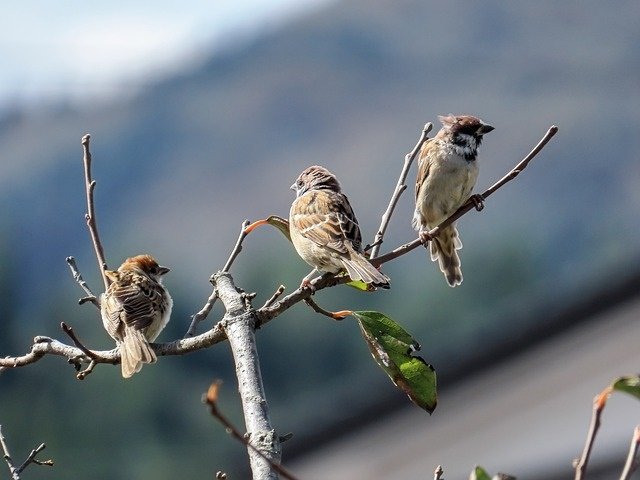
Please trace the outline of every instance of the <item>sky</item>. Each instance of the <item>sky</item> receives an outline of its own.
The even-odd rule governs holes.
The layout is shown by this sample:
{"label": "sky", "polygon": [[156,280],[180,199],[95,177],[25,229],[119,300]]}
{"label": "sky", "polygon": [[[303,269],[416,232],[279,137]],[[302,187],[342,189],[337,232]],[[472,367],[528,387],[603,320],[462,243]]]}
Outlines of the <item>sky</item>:
{"label": "sky", "polygon": [[148,80],[185,68],[214,51],[275,27],[294,16],[326,3],[330,0],[165,0],[129,2],[119,0],[84,2],[68,0],[22,0],[3,5],[0,21],[0,110],[4,107],[34,106],[41,102],[80,101],[89,97],[109,98],[115,95],[131,95]]}

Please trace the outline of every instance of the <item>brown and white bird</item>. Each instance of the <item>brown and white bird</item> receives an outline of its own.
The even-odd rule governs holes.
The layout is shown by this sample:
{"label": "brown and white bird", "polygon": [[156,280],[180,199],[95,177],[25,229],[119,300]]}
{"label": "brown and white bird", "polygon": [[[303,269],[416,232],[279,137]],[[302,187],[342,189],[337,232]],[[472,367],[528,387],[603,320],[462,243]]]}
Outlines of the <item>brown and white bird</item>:
{"label": "brown and white bird", "polygon": [[320,166],[311,166],[304,170],[291,187],[296,193],[296,198],[291,206],[289,218],[291,240],[298,253],[314,270],[303,279],[303,285],[308,284],[309,280],[316,271],[335,273],[345,270],[352,280],[360,280],[368,284],[389,289],[389,279],[370,263],[363,254],[361,243],[361,234],[357,220],[347,197],[342,193],[340,184],[335,176],[325,168]]}
{"label": "brown and white bird", "polygon": [[[419,154],[417,179],[415,192],[416,204],[413,219],[413,225],[423,238],[430,240],[430,254],[433,261],[438,261],[439,267],[451,287],[461,284],[463,279],[460,260],[456,250],[461,249],[462,245],[455,224],[448,226],[436,237],[432,239],[426,233],[452,214],[469,199],[478,177],[477,150],[485,134],[495,129],[472,115],[451,115],[438,117],[443,126],[436,136],[423,144]],[[481,199],[478,195],[474,202],[478,210],[482,208]]]}
{"label": "brown and white bird", "polygon": [[144,254],[126,259],[116,271],[105,270],[105,273],[112,283],[101,297],[101,314],[104,327],[112,338],[117,342],[121,356],[122,377],[127,378],[140,371],[144,363],[154,363],[157,358],[149,343],[156,339],[169,320],[172,308],[172,299],[167,290],[162,284],[162,276],[169,272],[169,268],[160,266],[151,255]]}

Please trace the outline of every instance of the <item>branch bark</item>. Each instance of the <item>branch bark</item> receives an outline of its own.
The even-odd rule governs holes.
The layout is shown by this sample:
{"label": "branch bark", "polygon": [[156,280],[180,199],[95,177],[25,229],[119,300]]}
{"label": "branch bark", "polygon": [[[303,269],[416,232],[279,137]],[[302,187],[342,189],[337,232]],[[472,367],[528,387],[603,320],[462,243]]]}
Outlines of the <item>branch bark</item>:
{"label": "branch bark", "polygon": [[574,462],[575,472],[574,480],[582,480],[585,476],[586,470],[597,433],[601,423],[601,416],[611,391],[609,387],[594,398],[593,404],[591,421],[584,448],[580,459]]}
{"label": "branch bark", "polygon": [[105,291],[111,283],[104,272],[108,268],[105,260],[103,247],[98,234],[94,204],[94,190],[97,183],[92,179],[91,168],[92,157],[90,151],[90,134],[83,135],[81,143],[83,147],[83,159],[85,179],[85,183],[87,206],[87,211],[85,218],[92,240],[98,263],[100,273],[103,280]]}
{"label": "branch bark", "polygon": [[246,437],[240,434],[240,433],[221,411],[218,407],[218,392],[222,382],[219,380],[212,383],[207,392],[203,397],[205,403],[209,405],[212,414],[225,428],[227,433],[231,434],[234,438],[244,444],[246,447],[262,457],[283,477],[289,480],[297,480],[297,478],[280,464],[274,463],[259,450],[254,447]]}
{"label": "branch bark", "polygon": [[619,480],[628,480],[631,476],[635,469],[636,465],[636,458],[640,444],[640,425],[637,425],[634,430],[627,458],[622,472]]}
{"label": "branch bark", "polygon": [[380,226],[374,238],[373,245],[369,258],[373,258],[377,256],[385,233],[392,215],[401,195],[407,187],[405,183],[410,167],[425,141],[428,139],[428,134],[431,130],[433,126],[429,121],[424,127],[418,141],[411,152],[405,156],[404,165],[388,206],[382,217]]}
{"label": "branch bark", "polygon": [[39,446],[32,450],[24,462],[19,467],[15,467],[7,446],[5,437],[2,432],[2,425],[0,425],[0,445],[2,449],[4,458],[9,468],[13,480],[20,480],[20,474],[32,463],[45,466],[53,466],[54,464],[52,460],[48,460],[40,461],[35,458],[37,454],[46,448],[45,444],[41,443]]}
{"label": "branch bark", "polygon": [[249,300],[234,284],[231,275],[227,272],[218,272],[214,277],[214,282],[227,312],[222,322],[230,344],[236,367],[236,373],[249,443],[263,454],[261,455],[248,448],[249,457],[254,480],[278,479],[278,475],[271,463],[280,464],[281,456],[280,441],[269,419],[267,402],[262,380],[255,336],[255,330],[257,321],[256,312],[252,308]]}
{"label": "branch bark", "polygon": [[[205,320],[215,304],[218,298],[218,292],[214,285],[213,290],[203,308],[198,312],[192,316],[192,320],[185,336],[186,337],[190,337],[194,336],[198,324],[204,320]],[[233,263],[241,251],[242,249],[242,243],[244,239],[248,234],[245,230],[249,224],[249,220],[243,220],[238,238],[222,271],[227,272],[229,271]]]}

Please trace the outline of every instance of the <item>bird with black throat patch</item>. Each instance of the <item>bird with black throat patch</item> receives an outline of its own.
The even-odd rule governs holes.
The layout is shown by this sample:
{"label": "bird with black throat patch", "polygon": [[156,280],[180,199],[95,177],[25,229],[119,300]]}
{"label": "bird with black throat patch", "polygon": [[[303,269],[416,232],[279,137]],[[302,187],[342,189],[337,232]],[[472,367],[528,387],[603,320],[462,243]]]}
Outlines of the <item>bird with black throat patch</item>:
{"label": "bird with black throat patch", "polygon": [[302,259],[315,269],[303,279],[302,286],[309,286],[310,279],[317,272],[337,273],[345,270],[352,280],[361,281],[374,287],[389,288],[389,278],[372,265],[363,254],[361,232],[353,210],[335,175],[322,166],[311,166],[304,170],[291,187],[296,193],[296,197],[290,209],[289,226],[292,243]]}
{"label": "bird with black throat patch", "polygon": [[472,115],[450,115],[438,117],[443,126],[435,136],[424,143],[419,153],[418,162],[418,172],[415,190],[416,201],[412,224],[424,242],[429,241],[430,254],[432,261],[437,261],[440,269],[443,273],[449,286],[454,287],[461,284],[463,280],[460,259],[457,252],[463,246],[454,223],[446,227],[433,239],[427,232],[437,226],[471,198],[478,210],[483,208],[481,195],[471,195],[478,176],[478,165],[477,161],[478,149],[485,135],[495,128]]}
{"label": "bird with black throat patch", "polygon": [[127,379],[141,370],[143,364],[156,363],[157,357],[149,343],[154,341],[169,321],[173,302],[167,290],[162,284],[162,278],[170,269],[159,265],[151,255],[143,254],[126,259],[116,271],[105,270],[105,274],[112,283],[101,297],[101,315],[104,327],[109,334],[116,342],[120,350],[122,376]]}

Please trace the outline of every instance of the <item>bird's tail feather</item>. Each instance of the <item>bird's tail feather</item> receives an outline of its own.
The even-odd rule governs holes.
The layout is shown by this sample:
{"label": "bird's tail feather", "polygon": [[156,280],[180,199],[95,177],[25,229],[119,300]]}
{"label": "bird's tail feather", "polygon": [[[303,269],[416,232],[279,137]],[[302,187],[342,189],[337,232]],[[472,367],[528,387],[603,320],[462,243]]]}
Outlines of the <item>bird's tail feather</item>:
{"label": "bird's tail feather", "polygon": [[450,226],[443,229],[441,233],[430,241],[430,253],[432,262],[438,260],[439,268],[445,275],[448,285],[453,287],[462,284],[463,278],[460,259],[456,251],[462,248],[462,243],[459,237],[457,230],[454,226]]}
{"label": "bird's tail feather", "polygon": [[389,288],[389,278],[372,265],[362,254],[361,254],[352,250],[350,258],[343,258],[343,264],[351,279],[356,281],[360,280],[368,284],[383,288]]}
{"label": "bird's tail feather", "polygon": [[143,332],[137,329],[130,327],[126,327],[124,337],[120,347],[122,374],[123,378],[129,378],[135,373],[139,372],[143,364],[156,362],[157,358],[155,353],[149,344]]}

